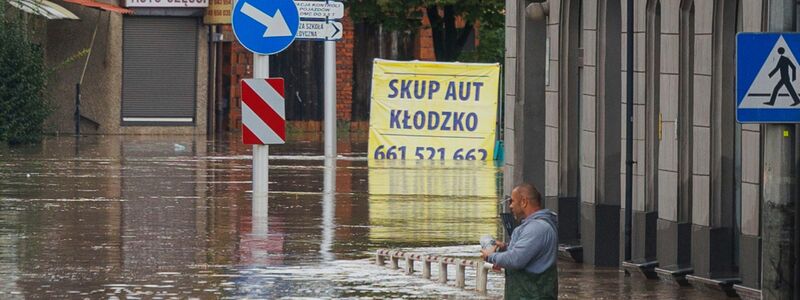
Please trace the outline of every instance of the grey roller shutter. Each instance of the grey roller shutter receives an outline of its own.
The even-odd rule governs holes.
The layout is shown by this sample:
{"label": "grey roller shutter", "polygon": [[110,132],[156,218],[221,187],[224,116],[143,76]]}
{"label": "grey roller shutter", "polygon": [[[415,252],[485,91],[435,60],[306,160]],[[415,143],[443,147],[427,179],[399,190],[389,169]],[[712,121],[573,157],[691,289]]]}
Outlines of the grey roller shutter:
{"label": "grey roller shutter", "polygon": [[123,21],[123,73],[122,96],[122,125],[192,125],[195,119],[198,22],[196,18],[166,17],[125,17]]}

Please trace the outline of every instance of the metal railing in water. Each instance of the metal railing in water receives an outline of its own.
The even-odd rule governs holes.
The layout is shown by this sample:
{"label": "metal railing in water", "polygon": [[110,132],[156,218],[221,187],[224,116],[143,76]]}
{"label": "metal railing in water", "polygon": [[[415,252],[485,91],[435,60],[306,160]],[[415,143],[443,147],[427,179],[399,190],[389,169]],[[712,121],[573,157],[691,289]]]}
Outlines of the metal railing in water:
{"label": "metal railing in water", "polygon": [[422,262],[422,276],[426,279],[431,279],[431,264],[435,262],[438,266],[438,277],[436,281],[443,284],[448,283],[448,265],[456,265],[455,286],[461,288],[465,288],[465,273],[466,267],[473,267],[476,271],[476,281],[475,288],[476,292],[484,295],[487,293],[488,275],[489,270],[492,269],[493,265],[482,261],[470,259],[466,259],[409,253],[401,251],[384,249],[378,249],[375,257],[377,266],[386,266],[387,258],[389,262],[388,268],[395,270],[399,269],[399,259],[405,259],[405,273],[408,275],[413,275],[415,271],[414,266],[414,262]]}

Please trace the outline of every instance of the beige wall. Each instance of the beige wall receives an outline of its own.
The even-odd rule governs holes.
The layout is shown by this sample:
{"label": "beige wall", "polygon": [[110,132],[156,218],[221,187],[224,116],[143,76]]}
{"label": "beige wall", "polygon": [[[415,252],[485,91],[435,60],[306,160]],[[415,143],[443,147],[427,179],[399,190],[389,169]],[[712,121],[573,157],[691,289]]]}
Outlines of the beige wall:
{"label": "beige wall", "polygon": [[[204,135],[206,131],[206,114],[208,79],[208,41],[207,26],[198,27],[196,119],[194,126],[121,126],[122,62],[122,28],[124,17],[117,13],[102,11],[64,2],[65,7],[80,17],[81,21],[69,21],[61,20],[47,21],[47,61],[50,66],[58,65],[90,45],[95,24],[99,24],[96,38],[82,86],[81,113],[85,116],[101,124],[98,130],[84,121],[81,125],[81,132],[91,134],[195,134]],[[46,123],[46,131],[58,134],[74,134],[74,117],[75,84],[79,81],[85,58],[83,58],[63,66],[54,73],[50,83],[49,91],[55,110]]]}
{"label": "beige wall", "polygon": [[552,197],[559,196],[559,149],[558,145],[559,131],[559,97],[558,93],[559,81],[559,62],[558,58],[559,44],[559,22],[561,13],[559,1],[549,1],[548,4],[550,9],[547,24],[547,33],[549,46],[548,69],[548,80],[545,90],[546,99],[545,140],[546,144],[545,153],[545,185],[543,195]]}
{"label": "beige wall", "polygon": [[519,0],[506,0],[506,25],[504,79],[505,109],[504,114],[505,118],[504,139],[504,146],[505,152],[504,159],[504,194],[509,196],[514,185],[512,177],[515,159],[514,146],[514,105],[516,101],[516,91],[517,87],[516,82],[517,47],[518,33],[517,27],[518,5]]}

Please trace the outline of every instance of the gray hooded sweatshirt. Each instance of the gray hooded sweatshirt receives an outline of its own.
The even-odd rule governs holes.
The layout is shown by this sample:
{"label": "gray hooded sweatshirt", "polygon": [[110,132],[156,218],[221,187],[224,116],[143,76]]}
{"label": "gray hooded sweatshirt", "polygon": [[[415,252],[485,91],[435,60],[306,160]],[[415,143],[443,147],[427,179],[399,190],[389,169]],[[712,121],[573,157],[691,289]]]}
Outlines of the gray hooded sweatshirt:
{"label": "gray hooded sweatshirt", "polygon": [[542,209],[529,216],[518,226],[513,231],[510,242],[508,243],[506,251],[493,253],[487,259],[488,262],[492,263],[504,268],[519,270],[523,269],[529,273],[541,274],[554,264],[557,258],[558,237],[557,236],[557,215],[553,212],[547,209]]}

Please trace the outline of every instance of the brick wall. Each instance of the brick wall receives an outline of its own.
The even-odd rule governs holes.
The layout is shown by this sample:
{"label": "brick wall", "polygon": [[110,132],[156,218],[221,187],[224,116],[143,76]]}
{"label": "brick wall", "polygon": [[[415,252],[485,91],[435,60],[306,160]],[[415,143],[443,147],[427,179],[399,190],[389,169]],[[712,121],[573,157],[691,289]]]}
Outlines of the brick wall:
{"label": "brick wall", "polygon": [[353,58],[354,36],[354,28],[353,23],[349,16],[349,12],[345,11],[345,16],[341,21],[343,27],[343,39],[337,42],[336,52],[337,62],[336,60],[337,99],[336,106],[337,116],[337,120],[351,121],[353,88]]}
{"label": "brick wall", "polygon": [[[241,79],[252,78],[252,72],[253,56],[251,52],[246,49],[234,39],[230,48],[230,89],[231,95],[228,97],[230,110],[229,109],[227,129],[233,131],[237,131],[241,130],[241,92],[240,83]],[[228,25],[221,28],[224,35],[233,36],[232,28]]]}
{"label": "brick wall", "polygon": [[422,13],[423,13],[422,26],[418,32],[417,39],[415,47],[415,56],[418,60],[427,61],[435,61],[436,58],[433,46],[432,32],[430,28],[430,22],[425,12],[425,9],[421,9]]}

